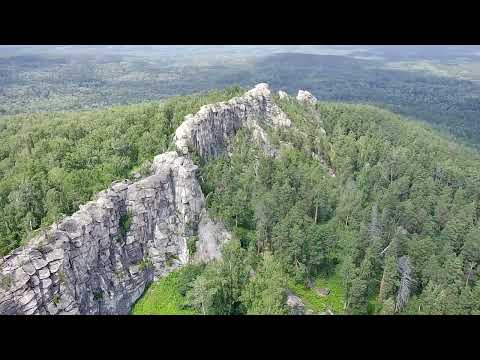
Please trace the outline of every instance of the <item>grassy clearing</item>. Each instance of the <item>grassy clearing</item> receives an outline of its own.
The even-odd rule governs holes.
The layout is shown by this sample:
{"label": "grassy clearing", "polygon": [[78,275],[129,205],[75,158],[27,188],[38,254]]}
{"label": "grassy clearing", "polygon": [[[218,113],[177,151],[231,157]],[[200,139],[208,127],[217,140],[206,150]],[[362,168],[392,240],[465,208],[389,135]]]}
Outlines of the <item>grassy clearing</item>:
{"label": "grassy clearing", "polygon": [[181,308],[185,298],[180,294],[179,287],[179,281],[180,274],[176,272],[172,272],[167,276],[152,284],[142,297],[135,304],[132,309],[131,314],[136,315],[195,315],[195,310]]}
{"label": "grassy clearing", "polygon": [[307,309],[313,310],[316,313],[323,312],[329,309],[335,314],[344,314],[343,305],[343,297],[344,295],[342,287],[341,278],[339,274],[336,273],[328,277],[315,279],[315,287],[320,288],[329,288],[330,292],[328,296],[322,297],[317,295],[313,289],[308,289],[302,284],[296,284],[293,280],[289,282],[289,288],[298,296],[302,299]]}

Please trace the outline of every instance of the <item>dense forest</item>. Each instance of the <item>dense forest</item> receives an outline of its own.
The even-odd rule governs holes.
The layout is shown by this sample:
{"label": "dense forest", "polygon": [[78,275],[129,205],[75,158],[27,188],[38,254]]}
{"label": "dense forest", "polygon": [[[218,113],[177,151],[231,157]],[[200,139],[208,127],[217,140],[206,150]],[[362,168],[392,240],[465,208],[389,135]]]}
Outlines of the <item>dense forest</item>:
{"label": "dense forest", "polygon": [[[480,144],[480,128],[477,120],[480,114],[480,85],[476,82],[452,76],[437,76],[428,72],[403,69],[392,69],[385,60],[360,59],[349,56],[319,55],[295,53],[279,53],[274,55],[237,59],[232,56],[223,61],[210,59],[202,60],[192,55],[196,62],[181,62],[173,57],[152,59],[141,52],[136,56],[125,56],[118,54],[99,56],[84,55],[70,56],[57,54],[53,55],[25,55],[0,57],[0,114],[7,115],[42,111],[46,112],[62,110],[89,110],[117,104],[126,104],[157,100],[177,95],[182,95],[235,85],[250,87],[255,83],[267,82],[276,88],[294,92],[301,88],[310,90],[319,100],[374,104],[426,122],[473,145]],[[478,63],[472,61],[466,64],[448,65],[449,72],[462,71],[463,66],[478,67]],[[438,57],[447,64],[451,58]],[[475,73],[478,78],[478,68]]]}
{"label": "dense forest", "polygon": [[[369,106],[328,103],[319,103],[314,110],[300,105],[294,100],[281,100],[280,104],[295,124],[294,130],[271,132],[271,141],[284,149],[276,159],[267,158],[242,132],[238,134],[227,155],[203,165],[201,177],[209,211],[212,216],[223,221],[231,230],[235,239],[223,248],[223,260],[210,263],[204,267],[192,265],[185,268],[178,275],[176,286],[181,298],[180,305],[201,314],[286,314],[285,299],[287,286],[299,284],[306,289],[318,278],[339,274],[342,288],[342,314],[480,314],[480,230],[478,222],[480,211],[480,176],[478,154],[443,138],[421,125],[410,122],[390,112]],[[332,168],[336,176],[329,176],[328,167]],[[321,126],[325,128],[327,135],[322,135]]]}
{"label": "dense forest", "polygon": [[[222,259],[205,265],[188,265],[150,290],[169,289],[184,313],[213,314],[288,314],[285,302],[288,288],[303,292],[322,279],[337,278],[341,304],[336,313],[356,314],[480,314],[480,174],[478,153],[438,134],[426,126],[373,106],[323,102],[310,106],[301,105],[295,99],[275,99],[295,125],[291,129],[270,131],[269,140],[281,152],[273,159],[262,152],[245,132],[239,132],[224,155],[207,163],[201,163],[199,176],[210,216],[226,224],[234,238],[222,248]],[[0,251],[3,256],[33,235],[36,230],[74,212],[96,192],[108,186],[113,180],[147,174],[153,156],[169,149],[173,132],[186,114],[195,112],[204,104],[225,100],[242,93],[239,86],[227,89],[165,100],[85,112],[51,112],[3,116],[0,121]]]}

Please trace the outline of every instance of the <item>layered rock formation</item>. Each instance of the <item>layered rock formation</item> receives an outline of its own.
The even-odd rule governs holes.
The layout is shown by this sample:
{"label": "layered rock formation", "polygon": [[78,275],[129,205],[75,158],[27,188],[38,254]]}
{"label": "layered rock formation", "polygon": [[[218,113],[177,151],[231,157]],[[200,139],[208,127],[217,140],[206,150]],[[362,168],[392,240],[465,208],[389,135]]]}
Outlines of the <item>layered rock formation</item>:
{"label": "layered rock formation", "polygon": [[223,152],[229,141],[236,133],[241,128],[249,130],[265,151],[270,152],[265,128],[269,126],[280,127],[291,127],[291,122],[287,117],[273,101],[267,84],[262,83],[256,86],[242,96],[233,98],[227,102],[205,105],[194,115],[187,115],[186,120],[176,129],[174,140],[177,149],[184,155],[193,150],[206,160],[214,158]]}
{"label": "layered rock formation", "polygon": [[204,198],[196,176],[197,167],[189,158],[189,152],[194,151],[207,160],[219,155],[239,129],[246,128],[267,151],[269,148],[265,129],[269,126],[290,126],[290,119],[273,103],[268,85],[260,84],[243,95],[229,101],[203,106],[196,115],[188,115],[176,132],[174,140],[177,150],[159,155],[154,160],[152,167],[153,175],[133,183],[126,181],[113,183],[109,189],[97,194],[96,199],[80,207],[80,210],[36,236],[26,244],[0,260],[0,314],[126,314],[150,282],[187,263],[190,257],[187,247],[188,240],[192,237],[198,238],[195,261],[207,261],[219,257],[218,246],[230,236],[225,228],[209,219],[204,209]]}

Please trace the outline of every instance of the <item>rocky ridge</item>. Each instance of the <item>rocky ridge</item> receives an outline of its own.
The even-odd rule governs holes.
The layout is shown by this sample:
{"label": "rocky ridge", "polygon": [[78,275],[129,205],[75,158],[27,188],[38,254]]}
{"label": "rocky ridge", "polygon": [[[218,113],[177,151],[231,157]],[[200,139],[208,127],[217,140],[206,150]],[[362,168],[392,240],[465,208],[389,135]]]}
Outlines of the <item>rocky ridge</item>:
{"label": "rocky ridge", "polygon": [[273,101],[267,84],[259,84],[242,96],[223,102],[204,106],[194,115],[188,115],[176,131],[174,139],[176,150],[156,156],[152,165],[152,175],[134,183],[127,181],[115,182],[107,189],[97,194],[95,199],[80,207],[79,211],[46,229],[22,246],[0,260],[0,314],[127,314],[133,304],[141,295],[150,282],[187,263],[191,259],[186,242],[193,236],[198,236],[194,261],[207,261],[219,257],[218,246],[230,237],[225,228],[209,219],[204,208],[204,197],[196,177],[197,167],[188,156],[194,151],[207,161],[221,154],[238,130],[246,128],[266,151],[271,151],[266,134],[266,127],[289,127],[292,123]]}

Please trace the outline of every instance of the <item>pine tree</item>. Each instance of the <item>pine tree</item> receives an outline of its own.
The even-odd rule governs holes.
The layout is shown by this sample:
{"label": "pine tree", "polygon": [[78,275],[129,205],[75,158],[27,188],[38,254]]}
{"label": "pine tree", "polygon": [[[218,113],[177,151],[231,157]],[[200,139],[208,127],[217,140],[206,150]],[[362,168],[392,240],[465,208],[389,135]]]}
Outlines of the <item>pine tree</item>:
{"label": "pine tree", "polygon": [[399,274],[398,269],[396,252],[394,248],[390,248],[386,254],[383,273],[379,293],[379,301],[382,302],[396,294],[396,291],[399,285]]}
{"label": "pine tree", "polygon": [[286,281],[287,277],[284,273],[281,265],[269,252],[265,252],[262,257],[262,261],[257,268],[254,276],[245,287],[241,295],[241,299],[247,310],[247,314],[260,314],[280,315],[289,313],[286,307],[286,294],[285,290],[287,286]]}

